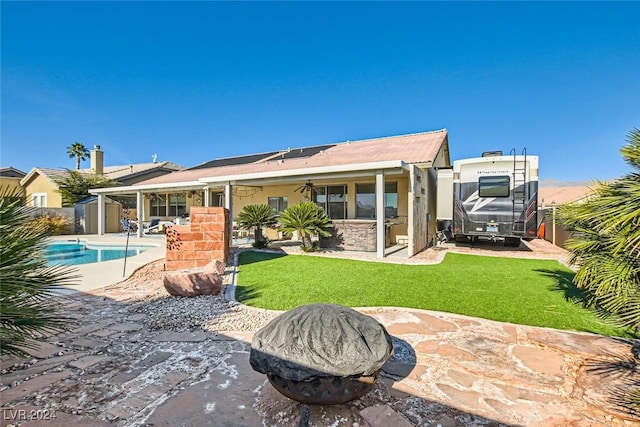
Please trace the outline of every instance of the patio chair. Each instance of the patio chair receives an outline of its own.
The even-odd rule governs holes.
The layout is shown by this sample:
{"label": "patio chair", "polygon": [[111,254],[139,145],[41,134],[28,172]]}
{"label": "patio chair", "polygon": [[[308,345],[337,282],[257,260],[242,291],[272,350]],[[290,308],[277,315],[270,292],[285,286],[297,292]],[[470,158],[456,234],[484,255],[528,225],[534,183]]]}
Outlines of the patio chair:
{"label": "patio chair", "polygon": [[148,233],[155,231],[158,231],[160,227],[160,219],[156,218],[152,219],[151,219],[150,223],[144,226],[143,230],[145,234]]}

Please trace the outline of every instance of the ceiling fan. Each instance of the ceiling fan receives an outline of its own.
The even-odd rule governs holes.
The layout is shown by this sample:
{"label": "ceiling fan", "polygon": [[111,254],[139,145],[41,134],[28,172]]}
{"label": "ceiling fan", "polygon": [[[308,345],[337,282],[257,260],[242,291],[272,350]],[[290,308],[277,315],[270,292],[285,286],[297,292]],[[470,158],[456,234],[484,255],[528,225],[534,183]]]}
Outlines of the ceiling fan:
{"label": "ceiling fan", "polygon": [[310,181],[312,180],[308,180],[305,184],[301,185],[294,190],[295,191],[305,195],[305,196],[308,200],[312,194],[316,194],[317,190],[316,191],[314,184]]}

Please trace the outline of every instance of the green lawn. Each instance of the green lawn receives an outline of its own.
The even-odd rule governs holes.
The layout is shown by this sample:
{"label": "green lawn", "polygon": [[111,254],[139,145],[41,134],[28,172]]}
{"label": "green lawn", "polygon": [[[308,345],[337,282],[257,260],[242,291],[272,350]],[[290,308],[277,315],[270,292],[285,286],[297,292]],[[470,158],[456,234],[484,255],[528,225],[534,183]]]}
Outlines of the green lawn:
{"label": "green lawn", "polygon": [[408,307],[455,313],[514,323],[619,336],[632,337],[630,332],[605,324],[594,313],[580,306],[581,294],[570,282],[574,272],[555,261],[488,257],[448,253],[442,263],[434,265],[404,265],[296,255],[287,256],[254,252],[245,252],[240,255],[237,296],[244,304],[268,309],[287,310],[300,305],[318,302],[334,303],[352,307],[379,306]]}

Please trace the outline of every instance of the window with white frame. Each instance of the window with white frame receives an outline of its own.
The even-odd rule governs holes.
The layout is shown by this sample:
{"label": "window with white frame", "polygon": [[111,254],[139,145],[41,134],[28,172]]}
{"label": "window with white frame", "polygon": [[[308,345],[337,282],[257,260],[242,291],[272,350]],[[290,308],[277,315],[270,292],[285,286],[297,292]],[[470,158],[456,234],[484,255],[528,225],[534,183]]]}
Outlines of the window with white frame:
{"label": "window with white frame", "polygon": [[168,210],[168,216],[176,216],[178,217],[183,215],[186,211],[186,193],[173,193],[175,194],[170,194],[168,199],[169,203]]}
{"label": "window with white frame", "polygon": [[166,195],[162,194],[154,194],[151,196],[150,211],[150,216],[156,216],[163,217],[167,216],[166,201]]}
{"label": "window with white frame", "polygon": [[[364,184],[356,184],[356,218],[376,219],[376,206],[375,183],[366,183]],[[393,218],[397,217],[398,201],[397,182],[385,182],[384,206],[386,218]]]}
{"label": "window with white frame", "polygon": [[347,185],[337,185],[335,186],[319,186],[315,187],[316,192],[315,197],[315,202],[326,211],[329,217],[333,219],[343,219],[347,218]]}
{"label": "window with white frame", "polygon": [[215,207],[225,207],[225,194],[223,193],[212,193],[211,195],[211,199],[210,206]]}
{"label": "window with white frame", "polygon": [[172,193],[170,194],[154,194],[151,196],[150,209],[150,216],[168,217],[179,217],[186,213],[186,201],[187,197],[186,193]]}
{"label": "window with white frame", "polygon": [[284,196],[286,197],[270,197],[268,198],[268,202],[269,206],[273,208],[278,214],[285,210],[288,206],[288,197]]}
{"label": "window with white frame", "polygon": [[33,208],[34,207],[47,207],[47,194],[45,193],[33,193],[31,199]]}

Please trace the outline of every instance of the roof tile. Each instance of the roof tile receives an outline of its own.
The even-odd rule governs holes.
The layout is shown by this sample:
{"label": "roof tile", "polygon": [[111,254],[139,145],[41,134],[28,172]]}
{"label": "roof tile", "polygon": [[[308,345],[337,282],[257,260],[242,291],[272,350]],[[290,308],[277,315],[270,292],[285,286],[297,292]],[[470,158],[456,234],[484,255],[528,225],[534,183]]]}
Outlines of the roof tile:
{"label": "roof tile", "polygon": [[[312,146],[304,149],[313,154],[307,157],[281,158],[277,155],[270,160],[263,160],[252,163],[178,171],[142,182],[138,184],[163,184],[196,181],[201,178],[210,178],[248,174],[312,168],[398,160],[408,163],[423,163],[433,161],[447,139],[447,129],[442,130],[345,142],[332,145],[317,146],[327,148],[320,150],[314,150]],[[294,148],[291,152],[299,150]]]}

